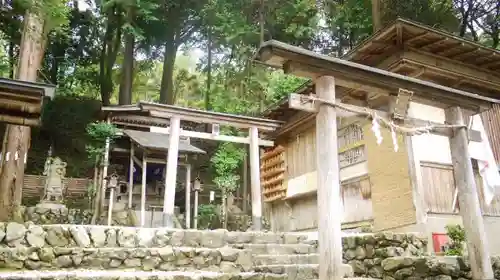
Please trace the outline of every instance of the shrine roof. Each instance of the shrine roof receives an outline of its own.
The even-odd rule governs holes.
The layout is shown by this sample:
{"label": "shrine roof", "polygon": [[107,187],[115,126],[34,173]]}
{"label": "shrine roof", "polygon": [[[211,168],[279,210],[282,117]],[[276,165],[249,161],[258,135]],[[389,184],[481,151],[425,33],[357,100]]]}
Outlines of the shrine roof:
{"label": "shrine roof", "polygon": [[[169,145],[169,135],[162,133],[152,132],[133,130],[123,130],[124,135],[128,136],[135,143],[145,149],[164,152],[168,151]],[[186,142],[181,140],[179,143],[179,152],[190,153],[205,154],[205,151]]]}
{"label": "shrine roof", "polygon": [[55,90],[55,85],[44,84],[31,82],[0,78],[0,122],[5,122],[5,123],[30,126],[38,126],[41,122],[40,120],[42,108],[45,97],[53,98]]}

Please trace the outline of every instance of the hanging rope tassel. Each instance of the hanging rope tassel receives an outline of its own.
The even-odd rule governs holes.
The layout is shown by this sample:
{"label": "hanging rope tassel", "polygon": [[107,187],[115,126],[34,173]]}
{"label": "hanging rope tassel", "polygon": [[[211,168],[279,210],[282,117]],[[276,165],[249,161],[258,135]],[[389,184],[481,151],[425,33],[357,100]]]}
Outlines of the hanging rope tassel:
{"label": "hanging rope tassel", "polygon": [[391,135],[394,148],[394,151],[397,152],[399,148],[398,144],[397,137],[396,133],[393,127],[391,125]]}
{"label": "hanging rope tassel", "polygon": [[382,142],[383,138],[381,134],[380,127],[378,120],[376,115],[373,116],[372,125],[372,131],[373,131],[375,136],[377,140],[377,144],[380,145]]}

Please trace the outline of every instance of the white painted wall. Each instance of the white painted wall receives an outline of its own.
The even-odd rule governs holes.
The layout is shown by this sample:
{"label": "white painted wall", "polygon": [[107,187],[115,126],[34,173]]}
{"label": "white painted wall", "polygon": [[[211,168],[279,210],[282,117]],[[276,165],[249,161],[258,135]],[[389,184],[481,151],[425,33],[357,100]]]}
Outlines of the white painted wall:
{"label": "white painted wall", "polygon": [[[451,164],[451,155],[449,141],[448,137],[444,136],[429,134],[412,136],[413,148],[413,152],[416,158],[419,162],[422,161],[447,164]],[[445,113],[443,109],[412,102],[410,104],[408,115],[414,118],[431,121],[439,123],[445,123]]]}
{"label": "white painted wall", "polygon": [[[448,137],[436,135],[421,135],[417,136],[412,136],[413,148],[413,152],[417,163],[424,161],[446,164],[452,164],[451,157],[450,146]],[[429,240],[429,251],[432,252],[432,233],[446,233],[445,226],[449,224],[462,224],[462,220],[459,215],[447,214],[428,214],[424,227],[425,234]],[[441,123],[445,123],[445,113],[443,109],[411,102],[409,110],[409,117]],[[489,247],[492,254],[500,254],[500,239],[496,237],[500,236],[500,217],[490,216],[484,216],[485,228],[488,239]],[[419,231],[416,225],[395,229],[393,231]],[[420,165],[417,164],[417,174],[421,174]]]}
{"label": "white painted wall", "polygon": [[[291,179],[287,180],[287,197],[291,197],[295,196],[299,194],[312,192],[317,190],[317,172],[313,171]],[[340,169],[340,180],[343,181],[354,178],[362,176],[368,173],[368,170],[367,161],[348,166]]]}

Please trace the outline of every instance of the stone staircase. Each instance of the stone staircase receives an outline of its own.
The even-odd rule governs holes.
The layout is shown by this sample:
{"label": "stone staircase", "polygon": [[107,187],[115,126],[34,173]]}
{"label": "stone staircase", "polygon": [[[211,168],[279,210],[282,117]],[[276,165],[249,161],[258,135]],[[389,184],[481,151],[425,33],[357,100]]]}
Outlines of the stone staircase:
{"label": "stone staircase", "polygon": [[[0,279],[112,279],[116,279],[215,280],[312,280],[318,278],[318,258],[316,254],[317,246],[304,235],[290,233],[234,232],[219,230],[210,231],[157,229],[121,227],[60,225],[41,225],[9,223],[0,225]],[[346,264],[343,271],[344,276],[352,276],[352,267]]]}

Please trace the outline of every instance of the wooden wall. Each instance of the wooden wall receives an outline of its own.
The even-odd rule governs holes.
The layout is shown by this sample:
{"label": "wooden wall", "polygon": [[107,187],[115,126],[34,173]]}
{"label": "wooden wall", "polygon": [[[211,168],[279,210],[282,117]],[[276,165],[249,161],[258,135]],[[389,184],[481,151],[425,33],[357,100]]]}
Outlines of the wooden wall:
{"label": "wooden wall", "polygon": [[[28,205],[39,202],[43,195],[44,186],[45,182],[45,176],[35,175],[24,175],[23,195],[23,199]],[[92,180],[84,178],[65,178],[63,182],[65,186],[65,192],[64,196],[67,198],[76,199],[83,199],[87,194],[88,185],[91,184]]]}
{"label": "wooden wall", "polygon": [[[288,231],[313,230],[317,227],[316,172],[316,135],[314,126],[311,126],[288,138],[286,142],[279,142],[280,146],[284,147],[285,169],[285,185],[287,189],[287,197],[268,203],[271,223],[274,231]],[[347,120],[342,120],[342,124],[339,130],[339,153],[341,173],[341,193],[344,209],[344,224],[348,226],[353,223],[369,221],[373,218],[371,195],[371,183],[366,168],[366,158],[363,135],[364,133],[363,124]],[[264,193],[264,198],[268,194]]]}
{"label": "wooden wall", "polygon": [[285,148],[285,155],[287,168],[286,169],[286,178],[294,178],[316,170],[316,134],[315,127],[311,127],[300,134],[294,136],[286,143]]}
{"label": "wooden wall", "polygon": [[[459,206],[455,199],[455,186],[453,174],[453,168],[451,165],[426,162],[421,162],[422,178],[424,192],[425,206],[428,209],[429,213],[444,214],[458,214]],[[484,215],[496,216],[500,216],[500,197],[496,196],[493,201],[489,206],[485,203],[483,195],[483,187],[482,180],[476,168],[475,173],[476,181],[481,207]]]}

